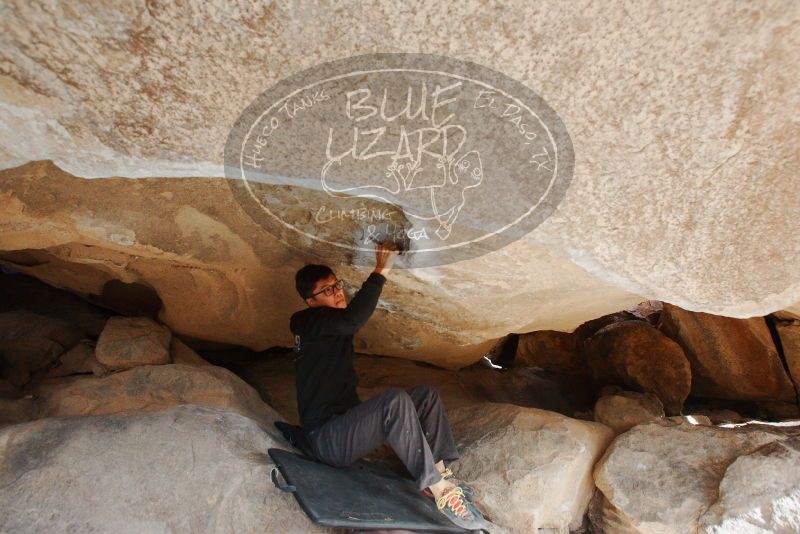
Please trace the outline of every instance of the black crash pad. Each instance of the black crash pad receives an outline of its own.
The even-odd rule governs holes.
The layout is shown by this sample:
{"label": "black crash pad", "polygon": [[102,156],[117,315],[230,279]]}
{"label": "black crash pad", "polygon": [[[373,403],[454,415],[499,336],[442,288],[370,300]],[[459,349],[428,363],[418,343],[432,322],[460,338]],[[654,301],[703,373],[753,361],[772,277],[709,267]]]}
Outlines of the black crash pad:
{"label": "black crash pad", "polygon": [[[285,491],[291,491],[304,511],[312,521],[322,526],[366,530],[410,530],[414,531],[464,533],[470,532],[453,524],[437,509],[434,501],[417,490],[413,480],[399,476],[384,465],[362,459],[348,467],[336,468],[292,452],[272,447],[268,452],[286,481]],[[280,487],[274,471],[273,482]]]}

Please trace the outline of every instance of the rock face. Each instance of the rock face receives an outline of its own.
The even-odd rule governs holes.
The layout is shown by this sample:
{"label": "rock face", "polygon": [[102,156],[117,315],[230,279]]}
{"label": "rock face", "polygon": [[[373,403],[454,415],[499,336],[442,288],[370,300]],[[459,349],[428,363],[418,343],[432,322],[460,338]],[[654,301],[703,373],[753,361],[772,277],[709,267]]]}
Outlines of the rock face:
{"label": "rock face", "polygon": [[660,400],[653,394],[645,394],[621,390],[616,390],[603,395],[597,400],[594,409],[594,416],[596,421],[610,427],[617,433],[623,433],[637,425],[665,417],[664,408]]}
{"label": "rock face", "polygon": [[265,432],[250,419],[223,409],[194,406],[178,406],[157,413],[47,419],[0,429],[0,530],[7,532],[187,532],[247,533],[326,532],[307,519],[292,496],[275,489],[268,478],[272,463],[266,451],[271,447],[291,448],[281,438]]}
{"label": "rock face", "polygon": [[692,394],[696,396],[726,399],[791,401],[796,399],[794,388],[784,369],[764,318],[738,319],[688,311],[666,303],[660,321],[659,329],[680,344],[691,364],[692,374]]}
{"label": "rock face", "polygon": [[113,369],[128,369],[142,365],[156,365],[170,363],[171,359],[169,349],[172,335],[169,329],[150,319],[141,317],[133,318],[116,316],[109,319],[98,340],[95,351],[97,360],[106,367]]}
{"label": "rock face", "polygon": [[[0,249],[17,254],[8,264],[65,288],[101,295],[108,280],[149,285],[165,303],[159,319],[178,334],[204,336],[257,349],[292,343],[285,324],[301,303],[286,280],[306,261],[315,260],[313,248],[290,250],[260,232],[234,204],[223,180],[222,151],[232,122],[256,96],[291,74],[325,61],[388,48],[400,38],[405,49],[449,54],[494,68],[534,89],[563,119],[578,157],[570,189],[555,213],[521,242],[476,260],[399,275],[383,301],[384,310],[361,336],[372,353],[411,357],[458,367],[477,361],[485,343],[511,331],[570,330],[587,319],[651,298],[676,303],[684,308],[739,317],[762,315],[800,302],[799,252],[795,243],[797,127],[791,120],[800,100],[796,51],[798,5],[791,3],[748,5],[727,2],[681,3],[666,11],[654,4],[612,8],[599,4],[572,11],[556,1],[523,2],[492,8],[475,3],[442,16],[441,5],[417,6],[390,3],[359,9],[359,26],[352,29],[352,10],[324,6],[300,16],[292,8],[258,2],[227,11],[206,3],[183,6],[137,2],[120,5],[35,7],[25,0],[10,0],[1,22],[4,73],[0,91],[0,165],[9,170],[36,160],[56,162],[6,172],[0,179]],[[284,188],[302,206],[312,189],[297,179]],[[78,186],[58,169],[83,177],[139,177],[144,179],[100,180]],[[453,28],[465,28],[459,48],[448,44]],[[351,280],[366,274],[348,266],[336,266]],[[37,187],[17,181],[21,173],[32,177]],[[276,301],[295,309],[271,309]],[[380,336],[391,327],[399,336]]]}
{"label": "rock face", "polygon": [[[784,431],[748,427],[732,429],[690,424],[686,422],[664,421],[639,425],[619,436],[606,451],[594,468],[594,480],[602,495],[593,505],[591,516],[594,525],[608,532],[676,534],[695,531],[705,513],[710,509],[712,514],[702,520],[713,523],[726,517],[745,519],[746,512],[738,507],[750,492],[754,498],[749,504],[766,512],[772,507],[796,518],[799,509],[793,503],[788,509],[784,508],[786,494],[793,500],[799,479],[796,468],[789,474],[779,475],[774,485],[770,482],[775,466],[797,458],[792,440],[786,449],[777,446],[792,434]],[[729,476],[727,470],[737,459],[755,454],[754,460],[745,460],[743,464],[753,467],[760,462],[759,468],[742,478],[741,467],[735,467]],[[772,531],[771,527],[785,524],[786,519],[777,516],[774,521],[767,515],[761,517],[763,531]],[[767,449],[759,456],[759,448],[775,442],[778,450]],[[729,491],[730,501],[724,497]],[[782,450],[788,451],[782,458]]]}
{"label": "rock face", "polygon": [[[47,161],[0,172],[0,262],[55,286],[66,287],[92,300],[116,303],[109,289],[116,281],[129,285],[132,291],[152,293],[162,303],[157,319],[179,335],[263,350],[272,346],[292,346],[293,340],[288,327],[290,315],[305,306],[293,287],[294,273],[306,263],[330,263],[337,275],[349,284],[344,288],[350,299],[371,270],[314,256],[312,248],[300,252],[290,249],[252,222],[236,203],[223,179],[128,179],[84,180],[64,173]],[[593,278],[584,270],[539,245],[519,241],[489,256],[439,268],[391,271],[375,313],[356,336],[356,348],[363,352],[427,361],[447,368],[460,368],[476,362],[507,332],[552,328],[569,329],[584,320],[638,302],[640,298]],[[534,318],[529,295],[545,289],[547,294],[563,292],[584,296],[579,307],[568,309],[547,298]],[[534,262],[542,272],[559,272],[559,277],[530,278]],[[497,282],[486,283],[485,272],[503,272]],[[292,202],[303,203],[303,190],[298,190]]]}
{"label": "rock face", "polygon": [[597,423],[574,420],[551,412],[499,403],[484,403],[477,406],[463,407],[447,413],[461,456],[452,466],[456,474],[473,486],[480,495],[478,505],[494,523],[514,533],[536,532],[538,528],[574,530],[580,526],[594,490],[591,473],[592,467],[613,438],[613,431]]}
{"label": "rock face", "polygon": [[680,413],[682,405],[689,393],[693,379],[688,361],[679,345],[645,322],[639,321],[623,321],[611,324],[601,329],[589,339],[585,346],[588,364],[593,377],[599,385],[614,384],[641,391],[654,393],[661,401],[667,412],[672,415]]}

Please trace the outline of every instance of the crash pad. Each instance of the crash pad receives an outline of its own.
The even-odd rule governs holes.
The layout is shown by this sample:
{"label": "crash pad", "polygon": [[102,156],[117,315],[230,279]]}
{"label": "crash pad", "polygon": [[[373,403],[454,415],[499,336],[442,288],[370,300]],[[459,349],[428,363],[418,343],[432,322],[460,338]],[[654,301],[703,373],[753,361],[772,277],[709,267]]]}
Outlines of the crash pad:
{"label": "crash pad", "polygon": [[[362,459],[347,467],[333,467],[293,452],[271,447],[268,452],[276,465],[272,473],[273,483],[278,487],[293,494],[301,507],[311,520],[322,526],[366,530],[409,530],[414,531],[463,533],[470,532],[453,524],[437,509],[434,501],[420,492],[411,478],[404,478],[378,462]],[[287,483],[282,485],[277,477],[278,470]]]}

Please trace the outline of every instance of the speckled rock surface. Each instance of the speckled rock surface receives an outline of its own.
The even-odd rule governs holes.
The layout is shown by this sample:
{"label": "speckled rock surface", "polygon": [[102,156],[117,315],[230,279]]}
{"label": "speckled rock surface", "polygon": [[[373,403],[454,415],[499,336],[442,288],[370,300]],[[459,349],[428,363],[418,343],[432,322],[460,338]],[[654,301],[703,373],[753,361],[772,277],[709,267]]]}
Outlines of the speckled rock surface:
{"label": "speckled rock surface", "polygon": [[[734,473],[743,466],[732,468],[739,459],[753,467],[760,463],[765,469],[763,481],[769,480],[770,463],[780,463],[779,454],[765,454],[761,463],[753,453],[768,444],[782,441],[797,434],[797,427],[771,427],[763,425],[748,425],[737,428],[723,428],[694,424],[681,420],[642,424],[617,437],[594,467],[594,480],[602,495],[599,503],[593,502],[592,523],[605,532],[646,533],[678,533],[697,531],[701,517],[708,511],[711,517],[703,520],[711,523],[743,513],[738,504],[752,482]],[[769,483],[759,482],[765,490],[750,503],[765,511],[774,506],[781,507],[783,488],[790,487],[790,475],[785,479],[777,480],[774,488],[768,490]],[[771,518],[765,515],[762,526],[771,532]],[[796,506],[790,505],[786,512],[796,514]]]}
{"label": "speckled rock surface", "polygon": [[613,438],[613,431],[602,424],[574,419],[552,412],[500,403],[483,403],[479,405],[462,407],[447,413],[461,457],[451,465],[457,476],[467,482],[479,493],[476,504],[497,524],[516,534],[535,532],[540,528],[563,532],[577,530],[581,525],[594,489],[592,481],[592,467]]}
{"label": "speckled rock surface", "polygon": [[[174,291],[213,292],[222,301],[184,321],[178,318],[175,297],[162,314],[175,332],[203,331],[259,349],[288,338],[275,304],[291,302],[286,278],[312,251],[289,252],[257,238],[216,178],[224,175],[221,163],[227,133],[243,108],[276,81],[324,61],[378,50],[438,53],[484,64],[528,85],[557,112],[569,131],[575,150],[574,179],[557,211],[522,242],[482,258],[409,274],[385,300],[390,309],[416,310],[420,317],[398,320],[408,341],[381,342],[373,329],[362,336],[372,351],[456,365],[476,360],[483,341],[514,331],[573,328],[585,320],[650,298],[670,302],[690,310],[748,318],[791,307],[800,301],[800,242],[796,239],[798,124],[792,120],[800,103],[798,52],[800,48],[800,4],[788,1],[754,5],[725,2],[607,5],[602,3],[518,2],[486,7],[482,3],[407,5],[384,1],[367,7],[355,3],[314,5],[206,2],[183,6],[140,2],[78,6],[70,4],[40,5],[10,0],[0,22],[2,74],[0,86],[0,167],[9,168],[46,158],[79,177],[196,177],[146,196],[159,217],[146,217],[140,210],[115,208],[114,217],[101,217],[85,196],[69,207],[58,200],[67,193],[56,170],[42,172],[39,180],[51,182],[60,214],[34,215],[47,198],[19,201],[25,190],[0,176],[0,210],[4,235],[14,224],[21,233],[32,222],[14,220],[23,205],[40,230],[0,241],[0,250],[53,248],[100,263],[96,269],[165,286],[167,278],[184,278]],[[212,197],[219,209],[210,213],[201,201],[168,202],[172,187],[177,198],[187,186]],[[144,237],[159,226],[188,232],[156,247]],[[113,205],[118,202],[108,183],[97,186],[99,198]],[[76,289],[91,285],[84,273],[60,283]],[[134,268],[147,263],[162,274],[142,274]],[[230,260],[211,260],[215,252],[227,249]],[[390,318],[378,317],[384,331],[393,326]],[[165,274],[164,261],[176,267]]]}
{"label": "speckled rock surface", "polygon": [[700,517],[700,523],[707,534],[733,534],[743,532],[769,532],[790,534],[800,531],[800,471],[796,468],[800,461],[800,437],[793,437],[785,440],[771,443],[749,454],[741,456],[729,465],[721,482],[719,499]]}
{"label": "speckled rock surface", "polygon": [[270,447],[291,448],[282,438],[265,432],[253,421],[239,414],[222,409],[197,406],[178,406],[157,413],[112,415],[47,419],[3,428],[0,433],[0,504],[4,511],[0,520],[0,530],[7,532],[197,532],[242,533],[333,532],[311,522],[300,509],[294,497],[275,488],[269,480],[270,470],[274,465],[267,452]]}

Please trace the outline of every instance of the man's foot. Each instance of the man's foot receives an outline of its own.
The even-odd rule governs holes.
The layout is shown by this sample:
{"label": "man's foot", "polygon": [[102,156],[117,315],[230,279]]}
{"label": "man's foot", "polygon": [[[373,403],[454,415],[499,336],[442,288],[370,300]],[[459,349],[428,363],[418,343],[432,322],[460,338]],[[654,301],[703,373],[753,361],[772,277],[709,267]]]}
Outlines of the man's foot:
{"label": "man's foot", "polygon": [[485,520],[475,506],[467,500],[464,496],[463,490],[458,486],[452,486],[445,489],[436,501],[437,507],[451,522],[462,528],[469,530],[479,530],[486,526]]}
{"label": "man's foot", "polygon": [[455,476],[451,469],[448,467],[441,473],[443,478],[444,479],[461,488],[465,497],[471,502],[473,502],[476,494],[475,490],[464,482],[457,478]]}
{"label": "man's foot", "polygon": [[479,530],[486,527],[486,521],[476,507],[464,497],[464,493],[462,489],[457,486],[450,486],[444,490],[437,500],[429,488],[426,488],[421,492],[437,501],[435,506],[453,523],[464,529],[471,530]]}

